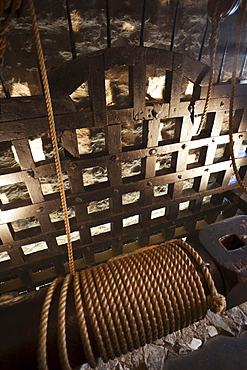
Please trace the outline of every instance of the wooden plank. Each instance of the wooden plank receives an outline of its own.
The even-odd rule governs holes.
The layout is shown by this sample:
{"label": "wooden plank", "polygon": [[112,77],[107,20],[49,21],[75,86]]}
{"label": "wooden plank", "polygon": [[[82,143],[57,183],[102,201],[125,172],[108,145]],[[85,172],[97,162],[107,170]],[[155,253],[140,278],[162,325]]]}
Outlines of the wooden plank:
{"label": "wooden plank", "polygon": [[[0,131],[0,142],[7,141],[17,140],[20,139],[24,139],[26,136],[23,128],[23,132],[16,132]],[[1,128],[1,123],[0,125],[0,130]]]}
{"label": "wooden plank", "polygon": [[76,133],[76,130],[65,130],[67,131],[63,131],[61,139],[63,148],[65,149],[74,157],[80,158],[78,144]]}
{"label": "wooden plank", "polygon": [[[223,98],[229,98],[230,94],[230,90],[231,84],[229,83],[220,83],[222,84],[215,85],[213,86],[212,95],[212,99],[220,97]],[[235,96],[238,97],[242,97],[240,96],[246,97],[247,93],[247,88],[246,84],[239,84],[237,83],[235,87]],[[208,85],[206,82],[206,78],[202,83],[201,97],[202,99],[206,98]]]}
{"label": "wooden plank", "polygon": [[209,165],[213,163],[214,161],[216,151],[217,147],[217,142],[216,144],[214,139],[212,139],[212,143],[208,146],[208,151],[207,149],[206,157],[203,163],[205,165]]}
{"label": "wooden plank", "polygon": [[[60,208],[60,203],[57,193],[56,199],[37,204],[30,206],[25,206],[20,209],[9,209],[10,204],[2,205],[7,209],[2,211],[2,222],[11,222],[17,219],[29,217],[31,215],[35,215],[41,208],[43,213],[53,212],[52,210]],[[212,165],[206,166],[197,167],[197,168],[179,172],[176,175],[181,177],[181,180],[192,178],[204,175],[208,175],[213,172],[218,172],[222,170],[226,170],[229,168],[231,161],[223,161],[225,162],[216,163]],[[147,186],[147,182],[146,179],[138,181],[137,183],[129,183],[123,184],[118,187],[119,191],[119,194],[145,189]],[[154,177],[148,180],[152,183],[152,186],[165,184],[169,184],[174,182],[174,174],[172,173],[171,173],[157,177]],[[92,192],[87,192],[87,201],[92,201],[96,196],[96,199],[102,199],[102,187],[97,190]],[[68,195],[68,205],[71,206],[76,203],[75,200],[79,195]],[[247,157],[237,159],[237,166],[243,166],[247,164]],[[113,189],[109,188],[104,190],[104,195],[109,197],[114,194]],[[226,190],[223,188],[218,190]],[[11,207],[13,207],[12,203]]]}
{"label": "wooden plank", "polygon": [[[114,188],[114,196],[110,198],[109,205],[110,203],[110,210],[113,216],[114,215],[122,212],[122,197],[119,193],[118,187],[122,184],[122,174],[121,163],[118,158],[119,158],[119,154],[122,150],[121,133],[121,125],[109,125],[106,129],[106,146],[108,151],[111,156],[107,166],[107,172],[110,186]],[[112,235],[117,236],[121,235],[123,231],[122,219],[116,220],[114,217],[111,223]],[[117,248],[121,248],[121,244],[117,243]]]}
{"label": "wooden plank", "polygon": [[124,108],[116,110],[109,107],[108,111],[107,109],[108,119],[108,124],[114,124],[127,122],[132,120],[133,118],[133,108]]}
{"label": "wooden plank", "polygon": [[42,193],[41,187],[38,179],[35,179],[34,176],[33,168],[35,168],[35,164],[33,160],[32,155],[29,144],[27,139],[22,139],[24,140],[17,140],[13,142],[14,147],[16,151],[21,169],[24,170],[28,170],[26,174],[25,183],[27,187],[30,197],[33,203],[43,202],[44,201],[44,197]]}
{"label": "wooden plank", "polygon": [[[85,127],[91,127],[93,123],[92,118],[92,111],[84,110],[77,113],[69,113],[57,115],[55,118],[57,130],[61,131]],[[8,120],[8,125],[12,125],[13,132],[26,131],[30,136],[43,133],[48,131],[48,126],[47,117],[37,117],[35,118],[23,119],[21,122]],[[133,115],[133,109],[116,110],[108,110],[109,123],[123,122],[127,119],[132,119]],[[217,98],[215,99],[211,99],[209,110],[211,112],[219,111],[219,108],[223,114],[229,104],[229,98]],[[188,117],[188,102],[180,102],[179,107],[179,111],[177,112],[177,116],[185,116],[186,120]],[[235,105],[236,109],[246,108],[245,107],[247,103],[247,97],[235,97]],[[205,101],[203,99],[196,102],[195,109],[195,114],[201,114],[204,106]],[[166,118],[168,105],[166,103],[161,105],[161,109],[164,113],[162,118]],[[149,119],[150,111],[150,107],[147,106],[145,110],[145,119]],[[8,126],[3,123],[0,127],[1,131],[9,131]]]}
{"label": "wooden plank", "polygon": [[244,109],[241,121],[239,127],[239,132],[246,131],[247,114],[247,108],[244,108]]}
{"label": "wooden plank", "polygon": [[[1,122],[12,121],[17,121],[23,119],[28,119],[40,117],[46,117],[47,114],[44,97],[42,96],[32,96],[28,97],[23,97],[13,98],[10,100],[5,100],[0,102],[1,110]],[[62,98],[55,98],[52,100],[54,113],[55,115],[62,114],[75,113],[76,111],[75,106],[70,98],[66,96]]]}
{"label": "wooden plank", "polygon": [[141,48],[141,49],[137,48],[135,52],[134,66],[130,68],[130,75],[129,80],[130,86],[129,86],[133,109],[134,119],[138,120],[143,118],[145,114],[146,106],[146,99],[145,101],[146,95],[146,56],[145,49]]}
{"label": "wooden plank", "polygon": [[158,146],[158,141],[160,126],[160,120],[158,119],[153,119],[148,121],[148,133],[147,144],[147,148],[151,148],[153,145],[154,147]]}
{"label": "wooden plank", "polygon": [[157,68],[163,68],[169,70],[173,69],[172,68],[172,64],[173,54],[172,52],[168,50],[155,48],[151,47],[147,47],[149,48],[146,48],[146,64],[149,65],[153,65]]}
{"label": "wooden plank", "polygon": [[89,93],[91,108],[93,112],[93,120],[94,126],[103,126],[107,125],[106,99],[105,88],[104,60],[103,55],[96,56],[89,58]]}
{"label": "wooden plank", "polygon": [[125,65],[130,66],[134,64],[134,60],[135,50],[139,47],[133,46],[135,47],[116,47],[109,49],[104,50],[105,69],[108,70],[114,68],[115,65],[120,65],[118,66]]}
{"label": "wooden plank", "polygon": [[108,151],[109,154],[116,154],[122,151],[121,134],[121,125],[119,124],[113,124],[115,125],[110,125],[106,128],[105,132],[106,138],[106,147]]}
{"label": "wooden plank", "polygon": [[184,58],[184,76],[188,78],[190,81],[200,83],[202,81],[209,71],[210,67],[203,63],[194,59],[187,55],[185,55]]}
{"label": "wooden plank", "polygon": [[[86,127],[90,127],[93,125],[93,121],[92,112],[87,110],[76,113],[72,113],[55,115],[55,121],[57,132],[66,130]],[[41,117],[25,118],[21,121],[24,128],[23,132],[25,132],[30,136],[35,135],[39,135],[49,131],[48,122],[46,115],[45,117]],[[9,124],[13,125],[13,131],[20,131],[20,125],[19,121],[13,121],[5,121],[0,124],[1,131],[5,131],[4,126],[7,130]],[[8,125],[5,123],[8,122]]]}
{"label": "wooden plank", "polygon": [[[53,69],[48,72],[48,76],[49,84],[52,96],[68,96],[74,91],[83,83],[88,80],[89,76],[89,60],[88,56],[81,56],[73,60],[67,62],[57,68]],[[99,53],[101,54],[101,50]]]}
{"label": "wooden plank", "polygon": [[184,59],[182,55],[175,53],[174,52],[173,56],[172,81],[171,88],[170,107],[169,112],[169,117],[178,117],[179,113],[179,108],[180,102],[182,81],[183,75],[183,67],[184,69],[183,63]]}

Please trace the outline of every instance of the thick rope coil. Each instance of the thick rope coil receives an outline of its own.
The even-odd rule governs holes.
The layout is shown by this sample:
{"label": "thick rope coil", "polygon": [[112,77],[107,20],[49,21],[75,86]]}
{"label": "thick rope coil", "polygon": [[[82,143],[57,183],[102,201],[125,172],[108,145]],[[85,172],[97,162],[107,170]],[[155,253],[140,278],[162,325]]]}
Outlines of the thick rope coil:
{"label": "thick rope coil", "polygon": [[233,120],[234,105],[235,87],[237,74],[238,58],[240,50],[241,42],[241,38],[243,30],[245,18],[246,7],[247,1],[243,0],[241,9],[240,18],[238,29],[237,39],[235,49],[233,66],[232,73],[231,86],[230,93],[229,116],[229,143],[230,153],[232,161],[233,170],[237,180],[242,189],[247,193],[247,188],[241,178],[237,166],[234,152],[233,129]]}
{"label": "thick rope coil", "polygon": [[[66,338],[66,307],[68,292],[73,288],[77,320],[81,336],[81,344],[87,361],[93,369],[97,364],[96,352],[105,362],[153,341],[205,317],[208,307],[215,312],[222,312],[226,306],[224,297],[218,294],[209,270],[202,259],[192,247],[182,240],[173,240],[157,246],[153,246],[126,256],[122,256],[95,267],[68,275],[64,278],[57,278],[48,289],[47,296],[43,306],[41,317],[38,359],[40,369],[48,370],[47,349],[48,320],[52,298],[57,287],[61,284],[58,306],[58,349],[62,369],[70,370],[71,368]],[[200,273],[202,273],[207,288],[204,288]],[[97,345],[97,351],[93,346]]]}
{"label": "thick rope coil", "polygon": [[45,300],[42,309],[41,317],[40,322],[39,338],[38,351],[38,363],[42,365],[42,369],[44,370],[48,370],[47,357],[47,337],[48,325],[49,313],[52,300],[55,291],[58,285],[63,281],[63,277],[59,277],[53,281],[47,292]]}
{"label": "thick rope coil", "polygon": [[200,123],[198,128],[196,134],[199,135],[206,122],[207,114],[211,97],[212,93],[213,82],[215,66],[216,49],[217,47],[219,28],[219,21],[217,18],[217,12],[220,1],[221,0],[216,0],[215,7],[212,19],[212,29],[211,36],[209,44],[210,44],[210,73],[208,87],[207,94],[204,107],[203,113],[201,117]]}
{"label": "thick rope coil", "polygon": [[68,256],[70,272],[73,276],[75,274],[75,270],[73,254],[73,250],[70,232],[70,227],[68,214],[67,207],[66,196],[64,188],[61,165],[59,156],[58,145],[56,135],[54,116],[51,98],[48,80],[45,64],[41,41],[37,22],[33,0],[28,0],[29,4],[29,8],[32,22],[33,32],[36,48],[38,58],[39,66],[42,82],[48,118],[50,134],[52,142],[56,172],[58,180],[60,197],[64,220],[65,229],[67,238],[67,244]]}

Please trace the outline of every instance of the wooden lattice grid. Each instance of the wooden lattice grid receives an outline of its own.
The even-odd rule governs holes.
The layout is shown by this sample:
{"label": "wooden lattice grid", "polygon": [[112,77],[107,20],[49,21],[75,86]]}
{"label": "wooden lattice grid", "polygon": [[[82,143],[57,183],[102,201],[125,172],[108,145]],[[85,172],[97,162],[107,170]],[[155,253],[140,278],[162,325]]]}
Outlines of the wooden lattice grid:
{"label": "wooden lattice grid", "polygon": [[[215,85],[205,127],[199,136],[194,135],[205,103],[207,66],[186,56],[164,50],[141,47],[129,47],[104,50],[72,61],[57,69],[50,72],[49,77],[52,95],[71,226],[76,268],[83,268],[148,244],[177,237],[184,237],[193,230],[205,224],[214,222],[222,211],[227,217],[235,214],[238,209],[245,210],[247,206],[231,192],[239,188],[232,174],[227,131],[222,123],[228,119],[230,85]],[[30,139],[34,137],[49,142],[48,126],[43,97],[35,96],[1,101],[1,115],[0,138],[2,145],[13,146],[19,161],[11,168],[0,169],[0,190],[10,186],[16,186],[24,192],[25,196],[12,202],[1,202],[0,225],[0,256],[1,292],[12,290],[30,290],[49,282],[56,276],[68,272],[66,245],[61,237],[65,234],[62,222],[58,216],[61,211],[58,191],[56,186],[54,160],[45,154],[41,161],[36,161]],[[246,126],[247,86],[237,84],[235,102],[234,131],[235,152],[237,157],[241,147],[241,157],[236,159],[243,180],[246,172],[247,159],[242,149],[247,139]],[[129,92],[124,99],[124,105],[107,105],[106,98],[105,79],[116,66],[128,71]],[[102,146],[95,151],[90,149],[88,153],[79,154],[77,129],[86,128],[91,135],[101,135]],[[163,98],[158,100],[147,97],[147,77],[152,75],[151,71],[165,71]],[[88,85],[90,107],[77,110],[69,96],[82,84]],[[128,125],[133,128],[136,124],[143,134],[138,140],[132,139],[128,146],[123,145],[122,134]],[[194,84],[194,95],[185,96],[181,91],[185,79]],[[171,123],[172,139],[158,134]],[[90,177],[96,171],[101,171],[102,177],[96,180]],[[128,172],[128,164],[136,164],[134,173]],[[189,110],[190,102],[194,103],[194,111]],[[194,125],[191,120],[191,113],[194,113]],[[229,208],[229,200],[236,205]],[[51,182],[47,189],[47,177]]]}

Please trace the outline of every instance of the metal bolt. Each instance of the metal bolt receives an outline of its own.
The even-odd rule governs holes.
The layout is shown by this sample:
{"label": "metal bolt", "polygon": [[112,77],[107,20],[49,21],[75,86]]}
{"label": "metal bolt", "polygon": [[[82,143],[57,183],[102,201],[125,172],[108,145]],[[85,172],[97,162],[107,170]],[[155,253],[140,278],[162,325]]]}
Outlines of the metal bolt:
{"label": "metal bolt", "polygon": [[38,213],[40,213],[44,211],[44,207],[39,207],[37,210]]}
{"label": "metal bolt", "polygon": [[117,155],[112,155],[110,158],[110,159],[112,162],[116,162],[118,159]]}
{"label": "metal bolt", "polygon": [[152,182],[148,181],[147,184],[147,186],[151,187],[152,186]]}
{"label": "metal bolt", "polygon": [[83,202],[83,198],[77,197],[76,196],[75,201],[79,203]]}
{"label": "metal bolt", "polygon": [[182,175],[178,175],[178,179],[181,179],[182,177]]}
{"label": "metal bolt", "polygon": [[114,194],[118,194],[119,193],[119,189],[115,188],[114,190]]}
{"label": "metal bolt", "polygon": [[154,118],[156,118],[158,114],[158,112],[157,112],[153,109],[151,112]]}
{"label": "metal bolt", "polygon": [[34,178],[34,171],[32,170],[28,170],[27,173],[28,177],[33,178]]}
{"label": "metal bolt", "polygon": [[184,144],[180,147],[183,149],[187,148],[186,147],[186,144]]}
{"label": "metal bolt", "polygon": [[154,148],[153,148],[149,150],[149,154],[152,155],[156,154],[157,150]]}
{"label": "metal bolt", "polygon": [[76,163],[71,163],[70,165],[70,169],[73,171],[77,169],[78,168],[78,164]]}

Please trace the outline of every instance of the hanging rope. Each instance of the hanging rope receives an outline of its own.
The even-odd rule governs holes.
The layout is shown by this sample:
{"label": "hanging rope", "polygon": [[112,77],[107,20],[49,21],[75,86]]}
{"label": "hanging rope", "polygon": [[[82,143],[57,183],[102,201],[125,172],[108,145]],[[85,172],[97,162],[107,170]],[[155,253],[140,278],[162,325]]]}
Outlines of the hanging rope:
{"label": "hanging rope", "polygon": [[196,133],[198,136],[201,132],[201,131],[205,124],[210,101],[212,93],[213,82],[215,66],[216,49],[217,45],[219,29],[219,19],[217,19],[217,12],[220,1],[221,0],[217,0],[215,3],[214,14],[213,12],[212,23],[212,28],[210,42],[210,71],[208,87],[207,94],[204,107],[203,113],[201,117],[200,123]]}
{"label": "hanging rope", "polygon": [[[63,278],[57,278],[48,289],[47,296],[42,309],[38,361],[39,359],[39,369],[48,370],[47,349],[48,320],[52,298],[57,287],[61,285],[60,296],[58,304],[58,349],[62,369],[71,370],[67,346],[66,333],[66,308],[67,298],[71,288],[74,292],[74,300],[83,351],[90,366],[94,368],[97,364],[97,357],[94,353],[99,353],[104,362],[126,353],[184,327],[205,317],[208,306],[215,312],[221,312],[226,308],[225,298],[217,292],[210,271],[196,251],[188,244],[181,240],[173,240],[157,246],[153,246],[126,256],[113,259],[108,262]],[[93,347],[92,343],[97,346],[97,350]]]}
{"label": "hanging rope", "polygon": [[58,145],[56,135],[54,116],[53,111],[50,93],[47,75],[44,58],[40,36],[38,28],[34,5],[33,0],[28,0],[35,42],[39,65],[40,72],[43,85],[44,94],[47,112],[49,125],[50,134],[52,142],[56,172],[58,180],[61,203],[63,213],[65,229],[67,238],[67,245],[69,265],[70,272],[73,276],[75,273],[74,261],[73,254],[73,250],[70,233],[70,227],[68,213],[67,208],[66,197],[64,188],[61,165],[59,156]]}
{"label": "hanging rope", "polygon": [[238,58],[240,50],[241,42],[241,38],[243,30],[245,17],[246,8],[247,0],[243,0],[242,5],[239,24],[238,28],[237,39],[235,49],[233,67],[231,85],[230,93],[229,116],[229,143],[230,153],[232,161],[233,170],[237,180],[242,189],[247,193],[247,188],[243,182],[241,178],[238,170],[234,153],[233,129],[233,123],[234,101],[235,91],[236,77],[238,62]]}

